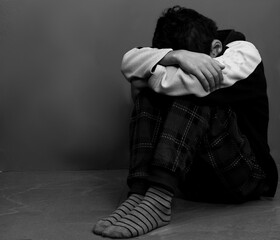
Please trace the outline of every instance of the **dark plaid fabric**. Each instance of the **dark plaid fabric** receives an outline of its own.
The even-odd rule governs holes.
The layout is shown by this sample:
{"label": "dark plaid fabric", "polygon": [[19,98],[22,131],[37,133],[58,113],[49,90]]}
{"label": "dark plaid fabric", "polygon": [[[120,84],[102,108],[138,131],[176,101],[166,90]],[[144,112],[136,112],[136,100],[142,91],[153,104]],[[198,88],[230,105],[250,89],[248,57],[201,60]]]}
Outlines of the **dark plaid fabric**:
{"label": "dark plaid fabric", "polygon": [[130,125],[130,164],[128,180],[129,185],[137,179],[149,179],[152,169],[159,168],[176,175],[178,178],[182,189],[190,190],[197,186],[197,182],[205,182],[206,187],[208,182],[207,175],[196,174],[200,181],[192,182],[190,178],[192,174],[192,167],[196,165],[194,162],[200,162],[206,166],[204,170],[208,167],[210,172],[217,178],[219,183],[229,192],[242,196],[248,195],[258,186],[260,181],[266,177],[257,162],[246,137],[239,132],[235,115],[230,108],[213,107],[195,104],[186,97],[171,97],[155,93],[148,89],[142,91],[137,97],[135,102]]}

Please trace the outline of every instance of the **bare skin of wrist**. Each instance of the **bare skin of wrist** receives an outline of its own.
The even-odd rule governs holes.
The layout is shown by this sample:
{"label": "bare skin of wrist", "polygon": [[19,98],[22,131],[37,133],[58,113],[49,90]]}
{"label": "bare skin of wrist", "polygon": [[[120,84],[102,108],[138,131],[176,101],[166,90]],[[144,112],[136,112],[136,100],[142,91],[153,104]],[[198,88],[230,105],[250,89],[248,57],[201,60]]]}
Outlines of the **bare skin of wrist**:
{"label": "bare skin of wrist", "polygon": [[212,91],[218,89],[223,79],[222,70],[224,66],[206,54],[188,51],[186,50],[177,50],[167,53],[165,56],[158,64],[165,66],[176,65],[180,67],[184,72],[191,74],[197,77],[197,78],[205,90],[206,91]]}
{"label": "bare skin of wrist", "polygon": [[180,53],[181,50],[174,50],[176,51],[171,51],[166,54],[161,60],[159,63],[160,65],[164,66],[179,65],[179,58],[181,58]]}

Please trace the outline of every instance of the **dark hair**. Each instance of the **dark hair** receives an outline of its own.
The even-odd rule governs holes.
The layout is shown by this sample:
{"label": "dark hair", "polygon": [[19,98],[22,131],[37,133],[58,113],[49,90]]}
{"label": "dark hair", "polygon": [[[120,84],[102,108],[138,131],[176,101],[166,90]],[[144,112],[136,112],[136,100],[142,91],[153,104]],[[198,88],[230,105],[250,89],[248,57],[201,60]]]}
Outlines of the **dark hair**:
{"label": "dark hair", "polygon": [[174,50],[183,49],[198,52],[209,54],[211,49],[211,44],[215,37],[218,29],[216,23],[212,20],[200,14],[194,10],[185,8],[179,6],[175,6],[168,9],[163,12],[162,16],[158,19],[152,42],[152,47],[157,48],[173,48]]}

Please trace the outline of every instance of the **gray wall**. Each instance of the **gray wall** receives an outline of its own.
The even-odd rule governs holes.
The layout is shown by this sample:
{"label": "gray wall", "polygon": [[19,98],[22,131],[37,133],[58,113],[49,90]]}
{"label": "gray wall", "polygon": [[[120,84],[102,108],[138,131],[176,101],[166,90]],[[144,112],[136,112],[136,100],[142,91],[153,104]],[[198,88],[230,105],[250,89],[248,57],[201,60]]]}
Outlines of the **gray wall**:
{"label": "gray wall", "polygon": [[216,0],[192,0],[177,1],[163,0],[92,0],[60,1],[38,0],[0,0],[0,140],[0,170],[6,170],[83,169],[118,168],[127,167],[128,159],[128,120],[131,108],[129,87],[120,72],[120,62],[124,52],[135,46],[145,46],[150,44],[156,20],[163,9],[178,4],[195,9],[216,21],[221,28],[234,28],[245,33],[249,41],[253,41],[262,54],[266,69],[270,102],[271,118],[269,130],[269,140],[273,156],[279,160],[280,156],[279,146],[280,138],[279,80],[280,74],[280,14],[280,2],[276,0],[236,0],[232,1]]}

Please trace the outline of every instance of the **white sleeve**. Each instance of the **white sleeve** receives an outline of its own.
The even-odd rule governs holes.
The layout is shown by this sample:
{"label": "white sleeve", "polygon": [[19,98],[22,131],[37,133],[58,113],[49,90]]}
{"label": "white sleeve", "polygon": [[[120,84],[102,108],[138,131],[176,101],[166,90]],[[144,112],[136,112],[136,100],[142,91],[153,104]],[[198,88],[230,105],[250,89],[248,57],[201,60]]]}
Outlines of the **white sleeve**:
{"label": "white sleeve", "polygon": [[194,75],[185,73],[181,68],[170,66],[165,67],[160,65],[157,65],[153,75],[152,74],[148,81],[148,86],[156,92],[171,96],[180,96],[185,95],[194,94],[201,97],[208,95],[209,93],[204,90],[202,86]]}
{"label": "white sleeve", "polygon": [[[224,79],[221,85],[221,88],[229,87],[231,86],[240,80],[245,79],[252,73],[261,61],[261,57],[258,51],[255,46],[251,43],[246,41],[235,41],[227,45],[227,48],[222,56],[216,58],[214,59],[226,66],[222,71]],[[184,95],[193,94],[199,97],[203,97],[209,94],[211,92],[206,92],[196,77],[190,74],[186,73],[179,68],[173,67],[172,66],[166,67],[157,64],[153,73],[148,80],[148,84],[150,88],[159,93],[172,96],[179,96]]]}
{"label": "white sleeve", "polygon": [[231,86],[240,80],[245,79],[252,73],[262,60],[259,52],[255,46],[251,43],[246,41],[235,41],[227,45],[228,49],[224,53],[222,56],[215,58],[216,60],[225,65],[225,69],[223,69],[223,73],[224,79],[222,87],[227,87]]}
{"label": "white sleeve", "polygon": [[126,79],[131,82],[135,79],[140,79],[138,78],[147,79],[153,74],[153,71],[158,63],[168,52],[172,51],[172,49],[160,49],[145,47],[143,48],[134,48],[126,53],[123,57],[121,65],[121,70]]}

